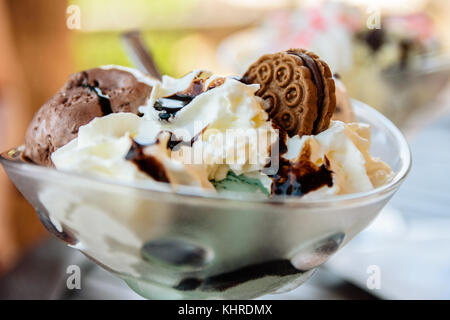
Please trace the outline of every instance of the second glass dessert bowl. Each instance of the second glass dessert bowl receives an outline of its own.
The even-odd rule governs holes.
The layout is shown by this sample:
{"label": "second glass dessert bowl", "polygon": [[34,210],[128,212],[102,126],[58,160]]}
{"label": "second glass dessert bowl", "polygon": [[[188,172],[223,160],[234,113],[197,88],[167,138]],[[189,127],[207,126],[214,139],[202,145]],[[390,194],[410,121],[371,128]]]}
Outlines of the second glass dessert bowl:
{"label": "second glass dessert bowl", "polygon": [[358,101],[352,101],[357,120],[372,126],[371,154],[380,157],[389,164],[395,174],[391,182],[368,192],[345,195],[315,200],[297,198],[271,199],[262,200],[251,195],[237,199],[231,194],[226,197],[204,194],[202,190],[185,187],[173,193],[166,184],[160,184],[160,188],[153,189],[107,181],[87,176],[64,172],[23,162],[20,157],[20,148],[4,153],[0,161],[16,186],[34,207],[43,223],[49,231],[72,247],[78,249],[101,266],[126,281],[131,288],[144,297],[152,299],[244,299],[292,289],[300,285],[323,263],[371,222],[394,194],[410,169],[411,155],[405,138],[391,122],[372,108]]}

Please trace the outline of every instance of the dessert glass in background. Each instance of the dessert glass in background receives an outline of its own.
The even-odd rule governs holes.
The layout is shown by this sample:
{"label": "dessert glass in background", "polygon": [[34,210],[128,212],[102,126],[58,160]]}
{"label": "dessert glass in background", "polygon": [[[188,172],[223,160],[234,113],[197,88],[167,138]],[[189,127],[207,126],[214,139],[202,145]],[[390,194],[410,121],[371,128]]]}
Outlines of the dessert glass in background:
{"label": "dessert glass in background", "polygon": [[[330,65],[331,69],[340,76],[351,97],[367,103],[381,112],[402,129],[408,120],[426,106],[448,82],[450,74],[450,55],[443,48],[432,20],[424,13],[401,15],[385,15],[381,17],[380,29],[364,10],[338,2],[325,2],[323,5],[303,8],[292,11],[279,11],[268,16],[258,27],[238,32],[225,39],[218,48],[218,58],[230,71],[241,72],[252,61],[263,53],[280,51],[293,47],[301,47],[315,52]],[[367,29],[368,23],[375,29]]]}
{"label": "dessert glass in background", "polygon": [[305,281],[319,266],[369,224],[397,190],[409,171],[411,163],[410,151],[402,134],[391,122],[379,113],[361,102],[352,101],[357,120],[372,125],[371,154],[382,158],[392,169],[395,174],[391,182],[368,192],[345,195],[334,198],[311,200],[292,198],[265,200],[258,199],[233,200],[233,195],[219,197],[205,193],[200,189],[192,187],[180,187],[178,192],[171,192],[166,184],[160,184],[155,188],[145,188],[125,183],[113,182],[27,163],[21,160],[21,147],[2,154],[0,161],[16,186],[36,210],[47,229],[70,246],[79,250],[103,267],[126,281],[131,288],[146,298],[162,299],[227,298],[251,298],[295,288]]}

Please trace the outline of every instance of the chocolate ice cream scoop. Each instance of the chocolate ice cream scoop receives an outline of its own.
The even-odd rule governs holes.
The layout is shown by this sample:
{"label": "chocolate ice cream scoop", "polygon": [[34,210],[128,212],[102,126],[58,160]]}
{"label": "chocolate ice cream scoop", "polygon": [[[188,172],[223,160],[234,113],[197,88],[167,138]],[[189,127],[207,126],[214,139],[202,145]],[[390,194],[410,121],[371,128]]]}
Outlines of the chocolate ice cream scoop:
{"label": "chocolate ice cream scoop", "polygon": [[94,68],[71,75],[67,83],[48,101],[43,105],[35,115],[27,130],[25,141],[24,157],[38,164],[48,166],[52,165],[50,156],[56,150],[77,137],[79,127],[88,123],[94,118],[118,112],[129,112],[137,114],[139,107],[145,104],[152,90],[150,85],[139,81],[131,72],[112,68],[108,69]]}

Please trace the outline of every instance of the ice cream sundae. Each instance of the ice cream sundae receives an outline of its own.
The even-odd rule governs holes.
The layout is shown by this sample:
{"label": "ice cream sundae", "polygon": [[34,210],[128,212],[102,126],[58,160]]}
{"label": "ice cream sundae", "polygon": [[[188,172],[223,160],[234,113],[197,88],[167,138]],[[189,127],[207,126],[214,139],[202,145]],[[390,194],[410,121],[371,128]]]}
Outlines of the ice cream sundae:
{"label": "ice cream sundae", "polygon": [[[16,186],[36,210],[43,224],[51,233],[125,281],[137,293],[149,299],[245,299],[293,289],[308,279],[314,271],[370,223],[399,187],[410,167],[410,153],[405,139],[393,124],[372,108],[357,101],[350,101],[345,89],[325,61],[310,51],[296,48],[263,55],[238,76],[219,76],[204,70],[195,70],[180,78],[155,75],[120,66],[110,65],[75,73],[35,115],[28,129],[24,145],[1,154],[0,161]],[[380,155],[388,164],[372,155]]]}
{"label": "ice cream sundae", "polygon": [[[180,185],[198,187],[207,192],[238,192],[241,196],[251,192],[262,197],[294,196],[321,197],[367,191],[385,184],[392,176],[389,166],[370,155],[370,125],[355,122],[348,98],[340,84],[336,85],[327,63],[311,52],[299,48],[286,51],[264,55],[251,65],[242,76],[218,76],[203,70],[193,71],[178,79],[166,76],[159,80],[133,69],[117,66],[105,66],[76,73],[36,114],[28,129],[23,155],[26,160],[60,170],[102,177],[110,180],[156,186],[160,183],[169,183],[174,190]],[[336,108],[346,116],[332,120]]]}

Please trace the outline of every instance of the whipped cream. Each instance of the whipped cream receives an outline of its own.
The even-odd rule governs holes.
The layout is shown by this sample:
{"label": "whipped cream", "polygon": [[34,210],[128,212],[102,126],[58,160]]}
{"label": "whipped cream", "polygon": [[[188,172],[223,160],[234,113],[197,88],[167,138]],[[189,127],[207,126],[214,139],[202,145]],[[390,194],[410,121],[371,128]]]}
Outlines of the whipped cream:
{"label": "whipped cream", "polygon": [[294,163],[302,153],[305,145],[309,145],[311,149],[310,161],[317,165],[325,164],[326,158],[329,163],[329,168],[333,173],[333,187],[324,187],[320,190],[314,191],[311,195],[316,192],[320,195],[327,194],[336,195],[368,191],[387,183],[392,177],[392,173],[389,166],[379,159],[371,157],[369,153],[370,143],[370,126],[362,123],[344,123],[340,121],[332,121],[328,129],[314,136],[295,136],[287,140],[288,153],[283,156]]}
{"label": "whipped cream", "polygon": [[[57,169],[93,174],[114,180],[156,185],[155,181],[168,182],[175,188],[180,185],[196,186],[211,191],[215,190],[212,182],[225,181],[229,172],[234,172],[236,179],[241,175],[249,179],[259,180],[267,195],[272,190],[287,179],[297,189],[301,180],[293,181],[290,166],[301,173],[303,163],[314,173],[325,174],[326,183],[317,186],[313,183],[308,196],[334,195],[367,191],[382,185],[391,179],[391,170],[385,163],[369,155],[370,139],[370,125],[333,121],[328,129],[316,135],[286,138],[287,152],[279,156],[275,147],[283,136],[273,126],[264,109],[264,101],[255,94],[260,85],[247,85],[234,78],[214,76],[205,71],[196,70],[179,79],[164,76],[160,82],[136,73],[142,81],[151,81],[153,87],[151,97],[140,107],[141,117],[131,113],[114,113],[94,120],[79,129],[78,137],[52,154],[52,161]],[[267,171],[277,156],[284,166],[286,177],[279,176],[277,181],[274,174]]]}
{"label": "whipped cream", "polygon": [[[219,79],[221,84],[200,94],[167,121],[161,121],[159,113],[155,108],[146,106],[140,109],[144,116],[151,124],[145,125],[136,140],[145,142],[152,141],[157,133],[161,131],[169,131],[185,141],[191,140],[201,132],[202,136],[193,143],[190,155],[194,163],[206,163],[209,179],[220,180],[224,179],[229,169],[239,174],[261,170],[268,161],[270,145],[274,143],[279,136],[273,128],[267,114],[262,108],[263,100],[254,94],[259,89],[259,85],[247,85],[233,78],[225,78],[213,76],[204,71],[195,71],[180,79],[164,76],[160,85],[153,89],[151,99],[155,103],[157,99],[169,96],[186,89],[194,79],[204,77],[204,87],[207,88]],[[185,161],[190,161],[186,157]]]}
{"label": "whipped cream", "polygon": [[[118,113],[95,119],[86,125],[79,128],[78,137],[52,154],[52,160],[57,169],[82,173],[86,172],[114,180],[129,182],[140,181],[154,186],[154,181],[162,181],[157,177],[151,175],[136,164],[130,156],[134,141],[140,127],[151,124],[132,113]],[[150,145],[142,148],[145,155],[153,159],[152,165],[158,163],[162,166],[154,168],[162,175],[166,176],[168,181],[174,186],[183,185],[197,186],[206,189],[213,189],[212,185],[207,178],[206,172],[202,166],[187,164],[170,157],[170,151],[167,146],[169,134],[161,133],[156,141]]]}
{"label": "whipped cream", "polygon": [[[161,83],[153,83],[152,95],[142,108],[143,118],[130,113],[118,113],[95,119],[87,125],[80,127],[78,137],[52,154],[52,161],[58,169],[81,172],[88,172],[119,180],[132,181],[151,178],[126,157],[132,146],[133,141],[145,147],[145,155],[154,157],[162,163],[171,184],[193,185],[211,189],[212,186],[208,179],[217,181],[225,178],[229,169],[238,174],[260,171],[268,161],[270,146],[278,137],[261,105],[263,101],[255,95],[259,85],[246,85],[233,78],[212,77],[209,73],[202,71],[195,71],[180,79],[164,76]],[[215,80],[220,79],[219,85],[196,96],[170,119],[166,122],[159,117],[159,113],[153,106],[158,99],[185,90],[194,79],[198,79],[201,73],[204,80],[204,87],[208,89]],[[174,139],[181,145],[177,148],[169,149],[168,142]],[[168,131],[173,135],[160,134]],[[185,146],[188,141],[192,141],[191,145]]]}

